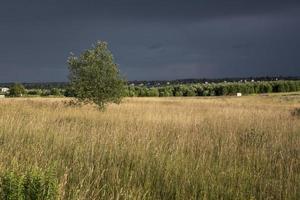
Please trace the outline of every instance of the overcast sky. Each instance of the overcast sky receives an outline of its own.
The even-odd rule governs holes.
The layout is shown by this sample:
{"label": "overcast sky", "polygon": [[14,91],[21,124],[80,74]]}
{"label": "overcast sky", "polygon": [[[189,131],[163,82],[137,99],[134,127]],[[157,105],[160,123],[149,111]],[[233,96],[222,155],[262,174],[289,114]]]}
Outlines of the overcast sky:
{"label": "overcast sky", "polygon": [[66,81],[68,72],[66,61],[71,51],[77,54],[88,48],[98,40],[107,41],[116,61],[119,65],[121,72],[130,80],[149,80],[191,78],[212,78],[262,76],[300,76],[300,0],[294,0],[127,0],[0,0],[0,82]]}

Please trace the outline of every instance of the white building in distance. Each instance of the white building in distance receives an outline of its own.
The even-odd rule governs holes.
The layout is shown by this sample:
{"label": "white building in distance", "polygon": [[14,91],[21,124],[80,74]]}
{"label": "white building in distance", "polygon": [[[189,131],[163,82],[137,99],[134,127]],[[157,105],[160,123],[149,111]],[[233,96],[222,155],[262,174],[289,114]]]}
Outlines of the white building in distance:
{"label": "white building in distance", "polygon": [[0,87],[0,92],[3,93],[8,93],[9,92],[9,88],[3,87],[1,89]]}

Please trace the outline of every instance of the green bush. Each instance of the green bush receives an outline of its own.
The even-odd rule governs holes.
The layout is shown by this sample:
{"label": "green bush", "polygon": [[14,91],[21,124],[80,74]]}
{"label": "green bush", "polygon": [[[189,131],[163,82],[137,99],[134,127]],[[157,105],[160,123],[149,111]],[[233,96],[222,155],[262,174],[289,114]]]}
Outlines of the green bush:
{"label": "green bush", "polygon": [[183,94],[183,96],[196,96],[196,89],[191,85],[184,87]]}
{"label": "green bush", "polygon": [[154,88],[149,88],[147,92],[147,96],[152,97],[158,97],[159,96],[159,92],[158,89],[153,87]]}
{"label": "green bush", "polygon": [[24,95],[25,93],[26,95],[26,90],[25,88],[22,84],[16,83],[14,85],[10,87],[9,94],[9,96],[16,97],[20,97]]}
{"label": "green bush", "polygon": [[51,91],[46,89],[44,90],[42,90],[42,92],[41,96],[47,96],[51,95]]}
{"label": "green bush", "polygon": [[283,82],[279,84],[278,87],[278,92],[287,92],[288,87],[287,89],[286,84],[284,84]]}
{"label": "green bush", "polygon": [[165,86],[167,87],[162,87],[158,88],[160,98],[161,97],[166,97],[173,96],[173,88],[169,86]]}
{"label": "green bush", "polygon": [[221,84],[219,86],[218,84],[215,88],[215,93],[217,96],[221,96],[228,95],[228,86],[224,84],[225,85]]}
{"label": "green bush", "polygon": [[147,88],[141,87],[136,87],[135,90],[135,94],[137,94],[137,96],[142,97],[148,96],[147,95]]}
{"label": "green bush", "polygon": [[69,97],[75,97],[76,96],[76,92],[73,88],[68,86],[65,90],[64,92],[64,96]]}
{"label": "green bush", "polygon": [[61,95],[61,91],[57,88],[53,88],[50,90],[50,94],[54,96],[60,96]]}
{"label": "green bush", "polygon": [[23,175],[13,171],[7,171],[1,174],[0,181],[0,195],[1,199],[6,200],[54,200],[58,199],[58,182],[52,172],[43,172],[37,169],[27,171]]}
{"label": "green bush", "polygon": [[42,94],[42,90],[40,89],[30,89],[32,90],[28,90],[27,94],[30,95],[37,96],[41,96]]}
{"label": "green bush", "polygon": [[6,200],[15,200],[24,199],[23,194],[23,176],[19,176],[12,172],[6,172],[1,176],[0,195],[1,199]]}

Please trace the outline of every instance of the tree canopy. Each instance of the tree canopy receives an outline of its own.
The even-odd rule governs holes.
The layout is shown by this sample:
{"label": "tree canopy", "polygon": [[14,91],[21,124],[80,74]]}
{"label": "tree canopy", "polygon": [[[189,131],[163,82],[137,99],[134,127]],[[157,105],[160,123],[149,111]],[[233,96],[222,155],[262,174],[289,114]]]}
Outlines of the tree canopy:
{"label": "tree canopy", "polygon": [[72,91],[74,91],[76,97],[79,102],[94,103],[99,106],[99,108],[103,109],[107,103],[111,102],[115,103],[119,103],[123,97],[124,91],[124,81],[120,74],[118,67],[114,60],[112,53],[109,51],[107,43],[99,41],[92,48],[85,51],[78,57],[72,54],[68,59],[70,87]]}
{"label": "tree canopy", "polygon": [[15,97],[19,97],[23,96],[26,92],[26,89],[25,88],[22,84],[16,83],[15,84],[11,86],[9,92],[9,96]]}

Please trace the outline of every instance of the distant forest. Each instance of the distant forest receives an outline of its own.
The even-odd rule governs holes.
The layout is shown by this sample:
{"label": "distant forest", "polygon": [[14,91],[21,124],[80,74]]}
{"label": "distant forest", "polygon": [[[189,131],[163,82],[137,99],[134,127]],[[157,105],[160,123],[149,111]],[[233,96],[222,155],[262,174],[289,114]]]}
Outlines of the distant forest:
{"label": "distant forest", "polygon": [[[242,77],[229,78],[207,79],[204,78],[200,79],[187,79],[165,80],[139,80],[127,81],[128,86],[129,85],[151,87],[159,87],[167,85],[193,84],[202,83],[212,83],[233,82],[241,82],[262,81],[267,81],[288,80],[300,80],[300,76],[294,76],[286,77],[282,76],[276,77],[270,77],[266,76],[268,77],[246,77],[248,78]],[[22,82],[21,84],[27,89],[50,89],[48,90],[55,88],[62,89],[66,89],[68,86],[68,82]],[[1,83],[0,81],[0,87],[10,87],[15,83],[13,82]]]}

